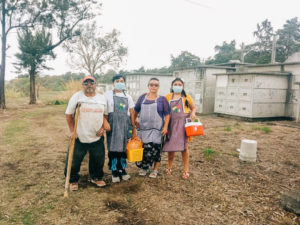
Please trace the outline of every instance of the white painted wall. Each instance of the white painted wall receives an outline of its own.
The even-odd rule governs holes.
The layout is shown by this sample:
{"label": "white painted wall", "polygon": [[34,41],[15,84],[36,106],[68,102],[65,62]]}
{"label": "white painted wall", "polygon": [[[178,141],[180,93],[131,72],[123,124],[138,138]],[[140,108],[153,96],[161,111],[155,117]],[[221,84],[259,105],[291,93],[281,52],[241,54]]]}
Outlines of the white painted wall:
{"label": "white painted wall", "polygon": [[286,116],[285,108],[288,85],[288,76],[282,75],[275,75],[245,74],[235,75],[229,74],[227,75],[217,75],[216,88],[215,112],[220,113],[251,118],[281,117]]}
{"label": "white painted wall", "polygon": [[145,74],[136,74],[132,75],[128,74],[130,75],[126,75],[126,81],[127,91],[129,95],[131,95],[134,101],[137,101],[138,97],[144,93],[146,93],[149,91],[148,88],[148,83],[150,79],[154,77],[159,79],[160,85],[158,93],[161,95],[165,96],[166,94],[170,92],[170,88],[173,77],[170,75],[159,75],[155,74],[151,75]]}
{"label": "white painted wall", "polygon": [[286,111],[286,115],[293,118],[299,122],[300,122],[300,64],[293,64],[289,65],[284,65],[284,71],[286,72],[290,72],[293,74],[292,75],[289,82],[289,89],[287,98]]}

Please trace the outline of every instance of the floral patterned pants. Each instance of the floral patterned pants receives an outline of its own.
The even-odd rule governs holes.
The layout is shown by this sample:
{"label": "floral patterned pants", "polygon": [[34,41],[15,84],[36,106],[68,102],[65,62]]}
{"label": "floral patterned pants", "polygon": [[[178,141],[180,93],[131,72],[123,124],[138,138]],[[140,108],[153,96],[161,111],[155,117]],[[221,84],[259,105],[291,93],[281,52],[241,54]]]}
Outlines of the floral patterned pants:
{"label": "floral patterned pants", "polygon": [[152,143],[143,144],[144,151],[143,152],[143,160],[140,162],[136,162],[137,167],[141,168],[142,169],[147,170],[152,167],[153,163],[156,162],[160,162],[161,160],[161,144],[157,144],[150,142]]}

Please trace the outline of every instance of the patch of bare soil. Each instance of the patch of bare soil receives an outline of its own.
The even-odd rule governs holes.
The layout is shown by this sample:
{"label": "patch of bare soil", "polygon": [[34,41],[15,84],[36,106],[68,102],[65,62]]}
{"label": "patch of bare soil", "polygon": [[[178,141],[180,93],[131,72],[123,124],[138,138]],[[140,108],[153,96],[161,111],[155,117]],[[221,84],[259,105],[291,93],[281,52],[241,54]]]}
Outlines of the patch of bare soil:
{"label": "patch of bare soil", "polygon": [[[176,154],[172,175],[166,175],[164,171],[167,163],[167,155],[163,153],[158,179],[137,176],[138,170],[133,162],[128,164],[128,171],[133,179],[116,184],[111,183],[111,176],[106,164],[104,178],[108,185],[104,188],[97,188],[89,182],[88,171],[88,161],[86,156],[81,169],[81,178],[79,184],[79,191],[70,193],[69,198],[63,199],[64,181],[63,171],[68,142],[66,137],[67,129],[64,113],[64,107],[58,106],[35,106],[23,107],[14,110],[7,110],[5,116],[0,114],[0,178],[0,224],[140,224],[144,225],[151,224],[300,224],[300,219],[294,214],[283,210],[280,205],[280,193],[294,189],[300,189],[300,150],[299,145],[300,131],[297,127],[287,126],[282,121],[270,122],[244,122],[233,119],[210,116],[204,116],[200,117],[205,126],[205,136],[197,137],[189,144],[190,156],[190,169],[191,175],[188,180],[183,180],[181,176],[183,167],[180,153]],[[256,163],[241,162],[238,158],[239,154],[236,150],[244,138],[258,140],[258,159]],[[26,126],[22,132],[14,131],[11,126],[15,120],[22,120]],[[208,148],[211,152],[209,157],[203,153]],[[10,132],[4,132],[9,128]]]}

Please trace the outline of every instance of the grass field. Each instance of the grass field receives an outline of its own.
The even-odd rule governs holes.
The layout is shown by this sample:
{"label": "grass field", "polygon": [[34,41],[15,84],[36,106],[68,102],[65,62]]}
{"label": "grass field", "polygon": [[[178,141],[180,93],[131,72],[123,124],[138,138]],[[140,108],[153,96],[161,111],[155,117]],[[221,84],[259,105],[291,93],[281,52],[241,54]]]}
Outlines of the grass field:
{"label": "grass field", "polygon": [[[164,173],[167,161],[166,153],[162,155],[162,162],[157,179],[137,177],[138,170],[133,163],[129,163],[128,173],[133,177],[130,181],[112,184],[107,164],[105,166],[105,179],[108,184],[106,188],[96,188],[88,182],[87,159],[83,162],[78,192],[71,192],[69,198],[63,199],[64,181],[63,171],[68,141],[66,136],[67,128],[64,113],[66,105],[46,105],[50,101],[55,100],[59,93],[44,93],[36,106],[28,105],[28,98],[7,99],[7,110],[0,113],[0,200],[0,224],[104,224],[269,224],[300,224],[299,217],[282,209],[280,205],[280,193],[294,189],[300,189],[300,130],[293,123],[284,121],[252,123],[211,116],[200,117],[205,126],[205,136],[195,138],[190,145],[190,165],[191,177],[187,180],[181,180],[182,165],[180,153],[176,155],[172,176]],[[258,161],[254,163],[239,162],[237,150],[243,138],[258,140]]]}

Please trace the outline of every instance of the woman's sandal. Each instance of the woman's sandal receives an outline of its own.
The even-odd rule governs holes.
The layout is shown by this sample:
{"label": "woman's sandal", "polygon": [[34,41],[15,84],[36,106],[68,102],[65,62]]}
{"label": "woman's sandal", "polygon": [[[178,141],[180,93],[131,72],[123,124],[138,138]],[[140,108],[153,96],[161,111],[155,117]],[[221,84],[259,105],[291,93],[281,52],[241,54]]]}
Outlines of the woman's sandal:
{"label": "woman's sandal", "polygon": [[171,168],[167,168],[165,172],[166,172],[167,175],[171,175],[172,173],[172,169]]}
{"label": "woman's sandal", "polygon": [[153,170],[150,174],[149,177],[152,178],[157,178],[158,174],[158,171],[157,170]]}
{"label": "woman's sandal", "polygon": [[189,172],[183,172],[182,177],[184,179],[188,179],[190,175]]}

